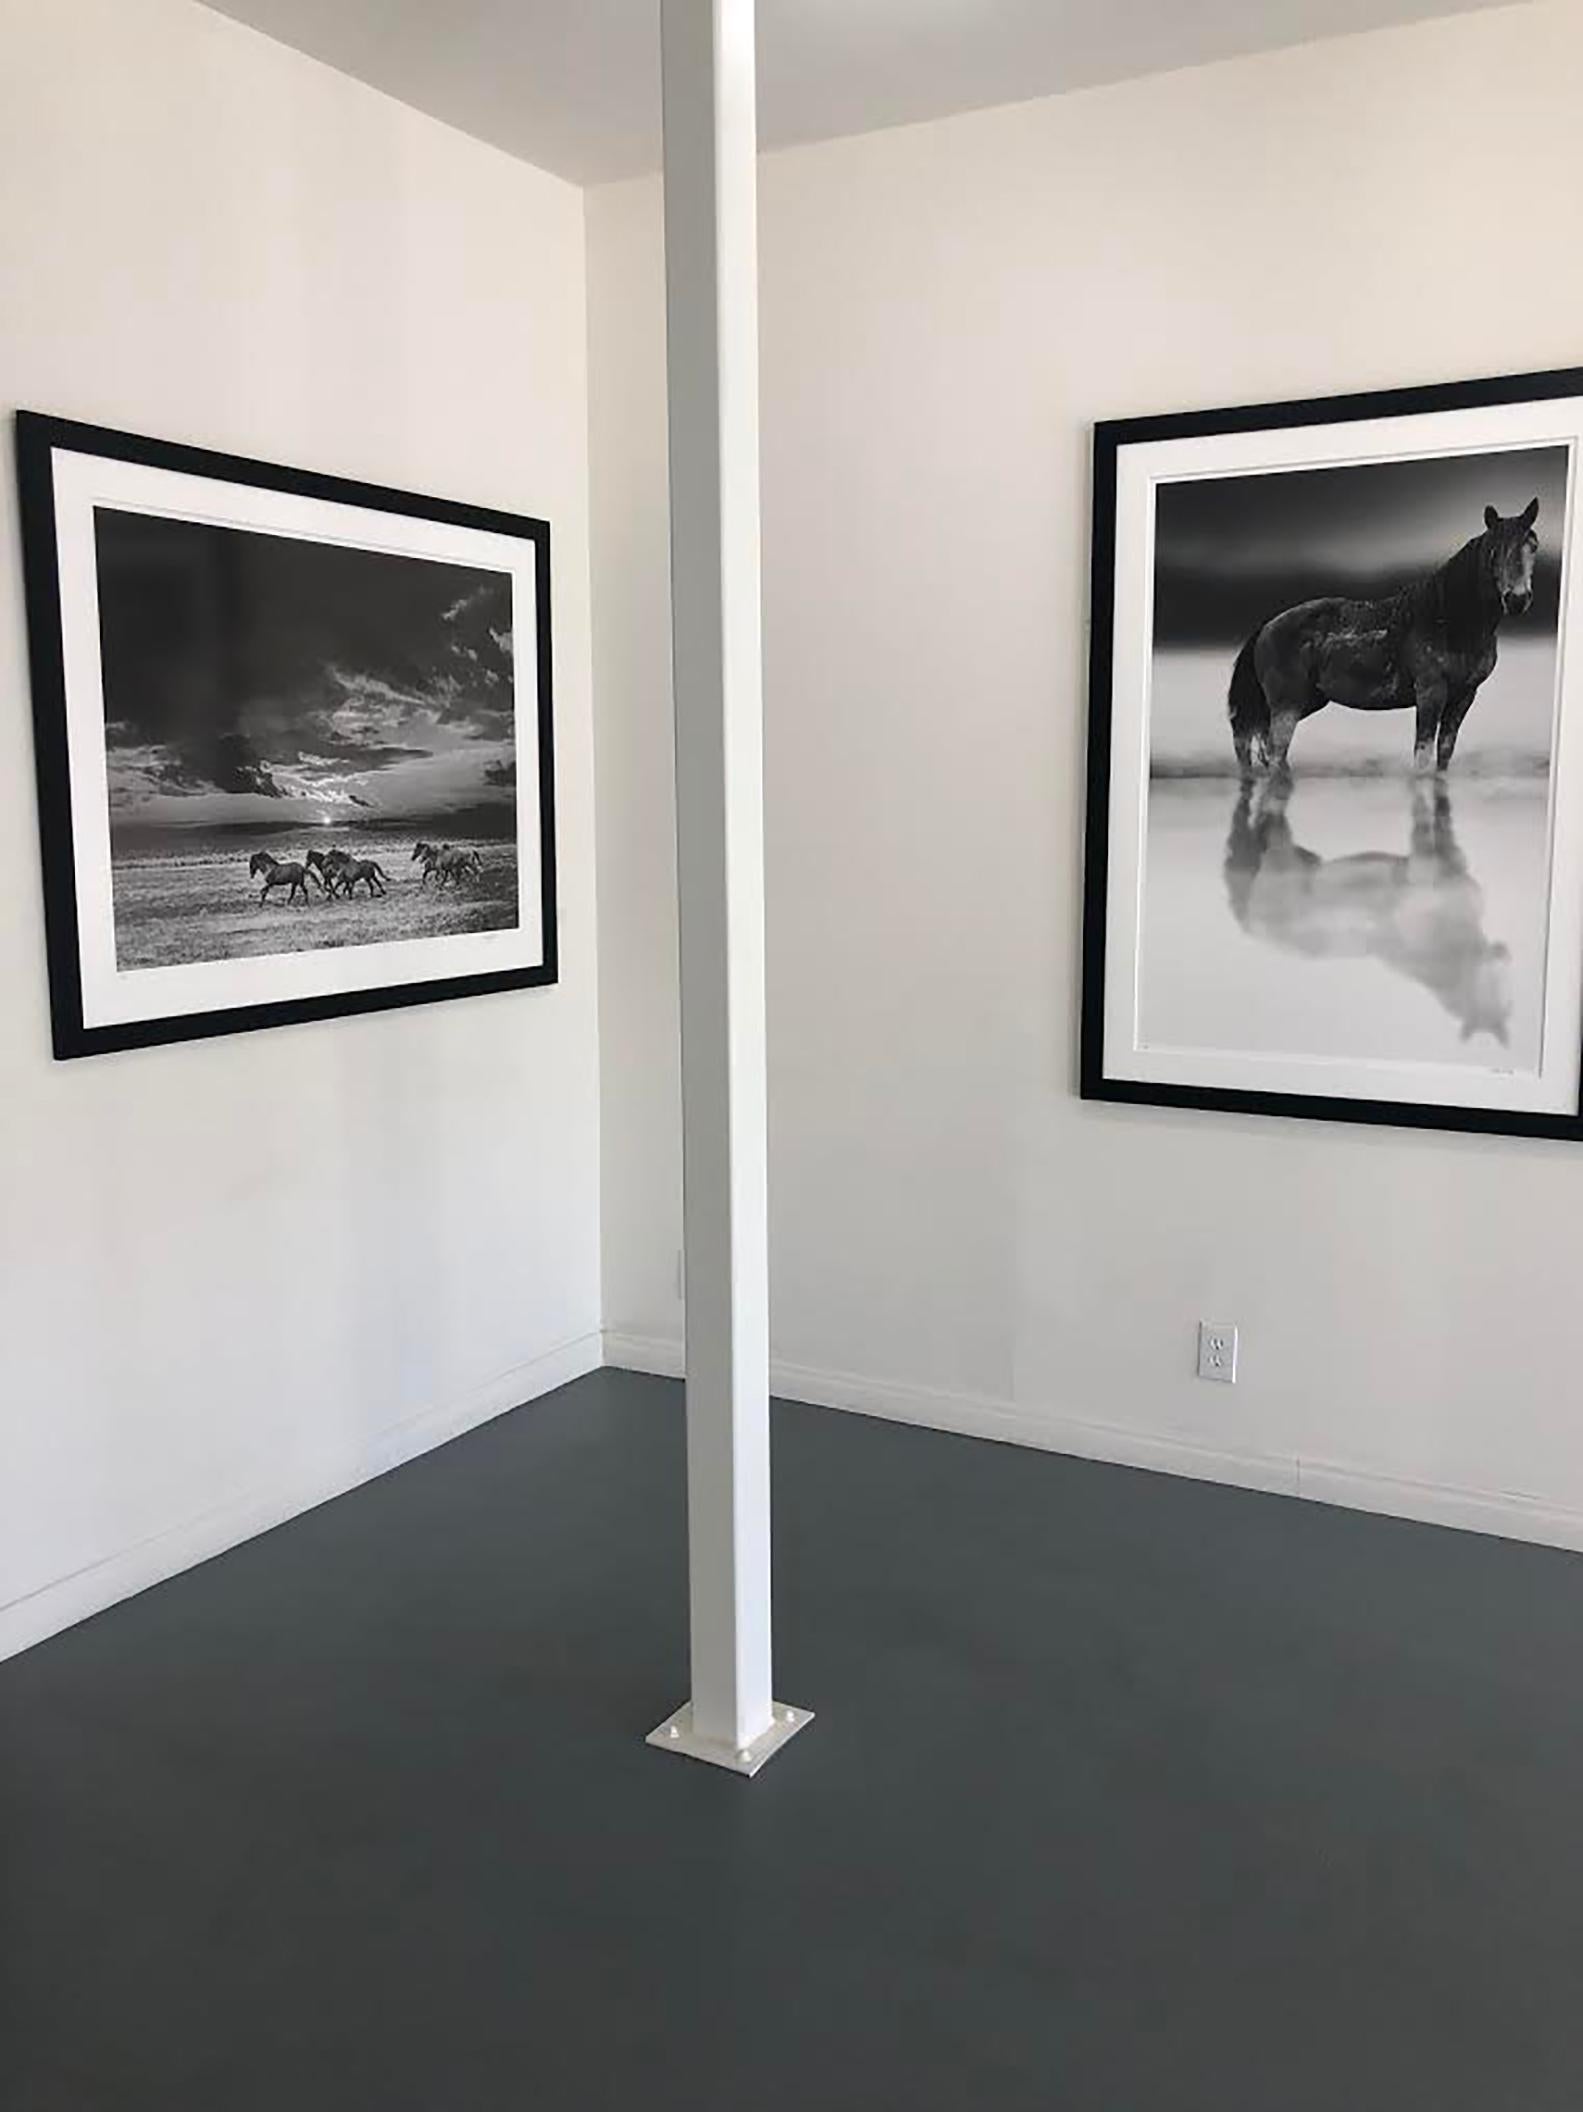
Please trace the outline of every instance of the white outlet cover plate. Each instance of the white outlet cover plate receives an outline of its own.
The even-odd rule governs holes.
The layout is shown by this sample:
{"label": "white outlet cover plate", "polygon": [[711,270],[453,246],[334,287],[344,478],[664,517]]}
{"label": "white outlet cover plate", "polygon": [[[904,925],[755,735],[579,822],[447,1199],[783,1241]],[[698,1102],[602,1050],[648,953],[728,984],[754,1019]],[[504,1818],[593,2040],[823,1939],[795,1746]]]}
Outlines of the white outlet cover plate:
{"label": "white outlet cover plate", "polygon": [[1237,1376],[1238,1346],[1238,1332],[1234,1324],[1201,1322],[1199,1326],[1197,1374],[1199,1378],[1219,1383],[1234,1384]]}

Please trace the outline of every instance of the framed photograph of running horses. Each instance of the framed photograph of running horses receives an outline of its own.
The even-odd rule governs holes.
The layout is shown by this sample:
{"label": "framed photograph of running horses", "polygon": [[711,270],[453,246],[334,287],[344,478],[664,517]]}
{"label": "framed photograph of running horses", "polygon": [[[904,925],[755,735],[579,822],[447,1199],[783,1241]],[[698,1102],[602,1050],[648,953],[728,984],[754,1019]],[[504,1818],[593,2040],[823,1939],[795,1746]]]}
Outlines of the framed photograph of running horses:
{"label": "framed photograph of running horses", "polygon": [[1575,551],[1583,370],[1108,423],[1096,428],[1081,1090],[1086,1098],[1579,1138],[1583,1032],[1583,578]]}
{"label": "framed photograph of running horses", "polygon": [[549,983],[557,977],[549,527],[544,521],[22,413],[16,422],[54,1047],[67,1057]]}

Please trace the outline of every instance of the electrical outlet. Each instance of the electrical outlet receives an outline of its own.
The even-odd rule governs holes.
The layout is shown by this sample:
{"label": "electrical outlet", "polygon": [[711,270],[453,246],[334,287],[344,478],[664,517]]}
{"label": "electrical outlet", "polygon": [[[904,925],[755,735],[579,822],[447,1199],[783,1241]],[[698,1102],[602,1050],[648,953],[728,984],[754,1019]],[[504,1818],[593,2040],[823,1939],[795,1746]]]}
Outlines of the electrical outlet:
{"label": "electrical outlet", "polygon": [[1201,1379],[1233,1385],[1237,1379],[1238,1331],[1234,1325],[1223,1323],[1199,1322],[1197,1376]]}

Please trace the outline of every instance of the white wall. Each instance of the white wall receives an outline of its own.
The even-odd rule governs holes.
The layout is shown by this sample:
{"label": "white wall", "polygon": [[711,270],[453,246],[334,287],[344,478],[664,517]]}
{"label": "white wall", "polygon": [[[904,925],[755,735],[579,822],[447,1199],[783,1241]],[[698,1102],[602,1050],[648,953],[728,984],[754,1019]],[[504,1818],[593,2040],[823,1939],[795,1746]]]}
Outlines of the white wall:
{"label": "white wall", "polygon": [[[1574,267],[1583,190],[1583,14],[1543,4],[1417,27],[769,157],[761,174],[774,1342],[784,1391],[1050,1444],[1583,1544],[1583,1154],[1555,1145],[1083,1105],[1075,1095],[1088,429],[1094,418],[1567,364],[1583,358],[1583,275]],[[663,367],[658,188],[650,181],[589,194],[607,1328],[616,1357],[663,1368],[675,1360],[679,1173],[664,530]],[[1245,1369],[1235,1391],[1192,1378],[1198,1316],[1241,1323]]]}
{"label": "white wall", "polygon": [[586,324],[582,195],[193,5],[169,0],[0,0],[0,407],[19,405],[550,517],[554,525],[563,982],[557,988],[58,1066],[50,1060],[15,511],[9,471],[0,483],[0,1379],[0,1655],[151,1578],[598,1361],[598,1132],[586,505]]}

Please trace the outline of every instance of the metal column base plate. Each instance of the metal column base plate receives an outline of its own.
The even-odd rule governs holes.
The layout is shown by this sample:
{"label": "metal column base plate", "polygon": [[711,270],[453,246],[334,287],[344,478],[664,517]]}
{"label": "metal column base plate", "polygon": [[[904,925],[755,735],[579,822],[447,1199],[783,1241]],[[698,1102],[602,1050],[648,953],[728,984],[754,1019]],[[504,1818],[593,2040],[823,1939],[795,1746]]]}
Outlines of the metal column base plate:
{"label": "metal column base plate", "polygon": [[687,1703],[648,1736],[646,1742],[655,1747],[706,1762],[751,1778],[786,1744],[813,1719],[813,1712],[774,1703],[772,1724],[751,1744],[739,1747],[703,1738],[693,1730],[691,1702]]}

